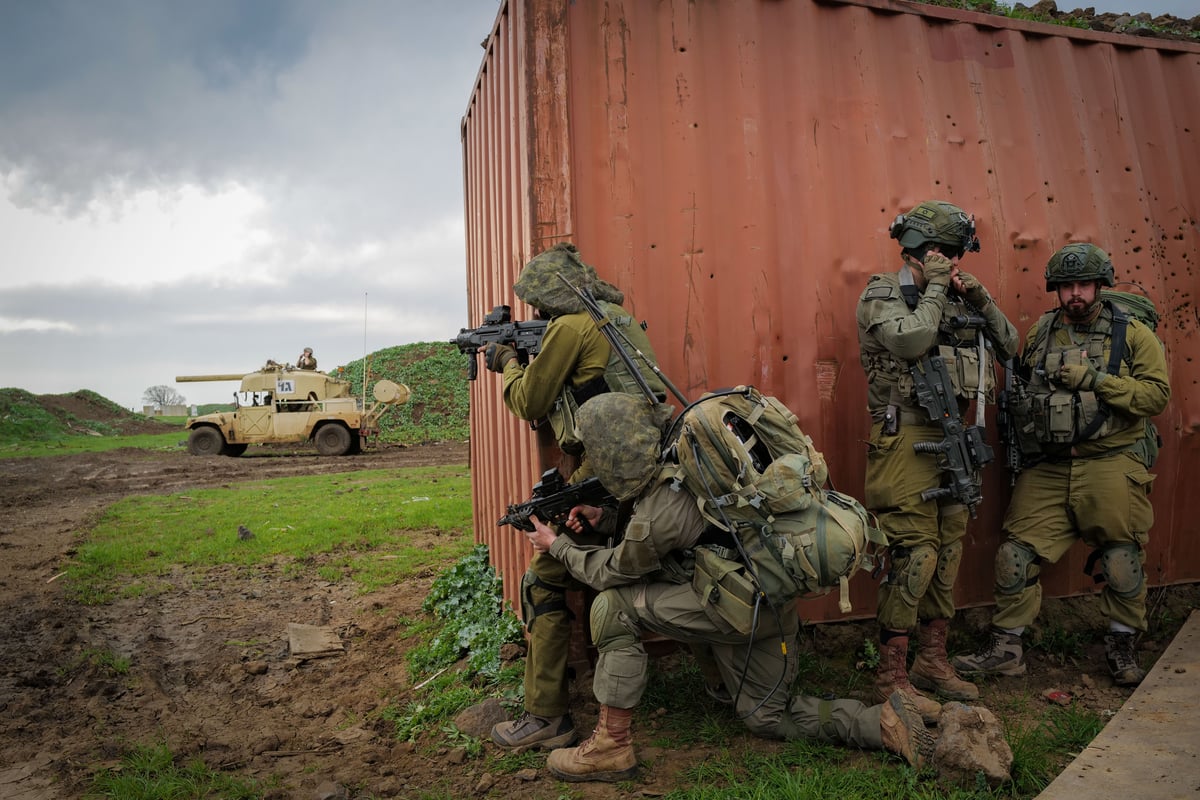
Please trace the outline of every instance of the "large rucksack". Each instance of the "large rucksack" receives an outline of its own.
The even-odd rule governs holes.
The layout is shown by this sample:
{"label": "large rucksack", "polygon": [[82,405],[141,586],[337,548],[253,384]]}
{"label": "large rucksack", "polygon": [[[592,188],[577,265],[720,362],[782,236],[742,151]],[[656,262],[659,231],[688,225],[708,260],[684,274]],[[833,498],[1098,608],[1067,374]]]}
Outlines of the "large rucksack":
{"label": "large rucksack", "polygon": [[751,633],[764,600],[776,609],[797,597],[826,593],[839,587],[841,611],[850,612],[848,580],[859,568],[873,564],[872,545],[885,546],[886,540],[862,505],[852,497],[825,487],[828,475],[825,460],[797,424],[797,417],[783,403],[751,386],[741,386],[708,394],[687,406],[673,422],[665,441],[675,480],[697,498],[699,510],[715,530],[724,534],[706,535],[696,552],[695,586],[702,601],[742,633]]}

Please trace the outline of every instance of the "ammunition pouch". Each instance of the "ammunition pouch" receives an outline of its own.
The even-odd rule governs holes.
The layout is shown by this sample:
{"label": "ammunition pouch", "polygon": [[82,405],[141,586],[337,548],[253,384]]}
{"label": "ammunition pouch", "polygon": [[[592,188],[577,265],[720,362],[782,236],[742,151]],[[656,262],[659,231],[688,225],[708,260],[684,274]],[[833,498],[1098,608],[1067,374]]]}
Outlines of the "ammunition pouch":
{"label": "ammunition pouch", "polygon": [[695,567],[692,586],[703,609],[708,616],[719,618],[743,635],[750,635],[753,631],[759,597],[753,583],[746,573],[743,564],[723,557],[707,546],[694,547]]}

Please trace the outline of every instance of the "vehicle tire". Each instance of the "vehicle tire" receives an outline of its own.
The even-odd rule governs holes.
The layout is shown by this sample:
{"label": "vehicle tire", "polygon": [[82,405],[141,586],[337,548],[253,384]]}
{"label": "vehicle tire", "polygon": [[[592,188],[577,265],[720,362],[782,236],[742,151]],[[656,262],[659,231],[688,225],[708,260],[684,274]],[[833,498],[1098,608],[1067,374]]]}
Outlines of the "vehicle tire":
{"label": "vehicle tire", "polygon": [[248,444],[246,443],[231,444],[227,443],[222,451],[222,455],[230,457],[237,457],[242,455],[247,450]]}
{"label": "vehicle tire", "polygon": [[220,431],[212,427],[205,426],[193,429],[189,435],[187,447],[190,454],[197,456],[215,456],[221,454],[227,445]]}
{"label": "vehicle tire", "polygon": [[339,456],[347,454],[350,450],[352,443],[352,437],[350,431],[345,426],[338,423],[329,423],[318,429],[314,435],[314,439],[318,452],[325,456]]}

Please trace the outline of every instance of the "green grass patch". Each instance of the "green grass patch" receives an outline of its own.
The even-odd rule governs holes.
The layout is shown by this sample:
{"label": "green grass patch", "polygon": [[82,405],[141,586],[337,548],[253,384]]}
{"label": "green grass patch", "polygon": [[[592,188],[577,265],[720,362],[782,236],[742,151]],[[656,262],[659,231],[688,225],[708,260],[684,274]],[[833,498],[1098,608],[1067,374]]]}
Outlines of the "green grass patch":
{"label": "green grass patch", "polygon": [[468,469],[464,466],[443,466],[273,479],[166,495],[128,497],[111,506],[100,518],[67,571],[68,587],[84,603],[102,603],[116,596],[134,596],[158,591],[164,584],[163,577],[176,568],[202,569],[225,564],[255,566],[287,558],[305,569],[319,568],[327,579],[350,578],[366,592],[403,579],[427,567],[461,556],[470,550],[471,502]]}
{"label": "green grass patch", "polygon": [[263,796],[263,790],[256,781],[240,778],[210,769],[199,759],[180,764],[165,745],[149,745],[139,747],[124,756],[119,767],[104,770],[97,775],[90,790],[84,797],[88,800],[110,799],[116,800],[208,800],[215,797],[224,800],[256,800]]}

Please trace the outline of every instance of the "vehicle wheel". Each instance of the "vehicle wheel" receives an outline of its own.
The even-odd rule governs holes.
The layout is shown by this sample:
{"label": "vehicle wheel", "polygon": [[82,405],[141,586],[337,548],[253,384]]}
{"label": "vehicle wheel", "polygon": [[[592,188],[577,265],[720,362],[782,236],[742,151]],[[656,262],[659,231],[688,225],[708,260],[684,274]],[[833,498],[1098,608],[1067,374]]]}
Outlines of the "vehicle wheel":
{"label": "vehicle wheel", "polygon": [[193,429],[189,435],[187,448],[190,454],[197,456],[214,456],[220,454],[226,446],[225,440],[219,430],[208,426]]}
{"label": "vehicle wheel", "polygon": [[331,423],[323,426],[314,434],[314,440],[319,454],[327,456],[338,456],[347,454],[350,450],[352,443],[352,438],[349,430],[343,424]]}
{"label": "vehicle wheel", "polygon": [[242,455],[247,450],[248,444],[246,443],[230,444],[227,443],[222,451],[222,455],[230,457],[237,457]]}

